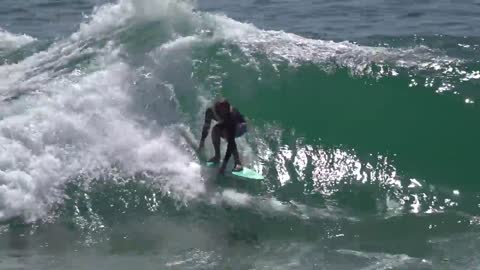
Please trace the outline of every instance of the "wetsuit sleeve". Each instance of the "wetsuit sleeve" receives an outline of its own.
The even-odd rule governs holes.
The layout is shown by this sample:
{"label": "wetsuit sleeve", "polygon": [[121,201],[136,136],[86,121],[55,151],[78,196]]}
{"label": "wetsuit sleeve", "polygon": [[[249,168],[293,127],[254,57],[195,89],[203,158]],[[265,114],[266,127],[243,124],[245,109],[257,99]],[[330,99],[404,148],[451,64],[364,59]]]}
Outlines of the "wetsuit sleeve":
{"label": "wetsuit sleeve", "polygon": [[228,144],[225,156],[223,162],[223,167],[227,166],[228,161],[232,154],[238,155],[237,154],[237,146],[235,140],[235,132],[236,127],[235,122],[231,120],[228,124],[227,127],[227,140]]}
{"label": "wetsuit sleeve", "polygon": [[211,122],[214,117],[213,113],[211,108],[210,108],[206,110],[205,114],[205,118],[202,130],[201,142],[202,140],[203,142],[208,135],[210,128]]}

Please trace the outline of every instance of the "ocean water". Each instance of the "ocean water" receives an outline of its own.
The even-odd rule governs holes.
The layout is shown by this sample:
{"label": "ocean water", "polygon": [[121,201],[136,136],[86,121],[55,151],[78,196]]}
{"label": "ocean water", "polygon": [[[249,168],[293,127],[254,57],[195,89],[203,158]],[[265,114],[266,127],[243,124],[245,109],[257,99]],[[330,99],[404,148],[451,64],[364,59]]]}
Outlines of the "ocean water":
{"label": "ocean water", "polygon": [[[480,56],[480,1],[332,1],[266,0],[242,1],[122,0],[114,1],[92,0],[2,0],[0,10],[0,269],[479,269],[480,263],[480,178],[478,174],[480,145]],[[238,141],[244,164],[262,173],[266,179],[255,183],[219,176],[201,164],[193,146],[198,143],[205,107],[219,96],[226,97],[248,118],[249,132]],[[207,142],[207,156],[213,149]]]}

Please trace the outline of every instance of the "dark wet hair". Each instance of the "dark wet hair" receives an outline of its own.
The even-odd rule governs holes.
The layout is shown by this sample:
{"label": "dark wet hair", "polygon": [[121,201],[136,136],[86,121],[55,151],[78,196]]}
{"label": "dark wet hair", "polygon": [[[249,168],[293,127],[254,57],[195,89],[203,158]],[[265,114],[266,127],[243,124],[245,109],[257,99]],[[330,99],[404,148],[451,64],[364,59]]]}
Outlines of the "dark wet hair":
{"label": "dark wet hair", "polygon": [[218,111],[222,108],[224,108],[228,110],[226,111],[230,110],[230,104],[227,99],[223,98],[222,98],[218,100],[217,100],[214,105],[216,111]]}

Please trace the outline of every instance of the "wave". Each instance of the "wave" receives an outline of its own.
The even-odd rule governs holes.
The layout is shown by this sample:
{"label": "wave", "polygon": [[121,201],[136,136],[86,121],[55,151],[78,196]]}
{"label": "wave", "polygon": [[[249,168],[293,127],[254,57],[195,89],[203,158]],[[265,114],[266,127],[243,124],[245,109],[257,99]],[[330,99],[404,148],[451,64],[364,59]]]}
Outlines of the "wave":
{"label": "wave", "polygon": [[[199,199],[215,204],[223,203],[250,208],[259,206],[266,211],[277,211],[299,217],[318,214],[337,216],[329,212],[320,214],[306,206],[299,207],[229,191],[213,195],[212,200],[204,200],[207,191],[201,169],[194,155],[183,146],[178,131],[179,126],[187,125],[189,129],[198,129],[202,112],[209,100],[218,95],[230,95],[238,89],[238,103],[262,92],[262,85],[254,83],[267,81],[269,87],[292,75],[290,68],[301,70],[313,65],[316,70],[342,77],[345,70],[357,77],[390,78],[408,78],[417,82],[418,78],[408,76],[427,72],[439,82],[430,84],[438,88],[459,79],[477,80],[477,72],[464,68],[465,60],[448,56],[427,47],[395,48],[364,46],[352,43],[315,40],[280,31],[261,30],[252,25],[235,21],[222,15],[197,11],[189,1],[120,0],[96,7],[88,19],[80,24],[78,31],[17,63],[0,65],[0,89],[3,105],[0,109],[0,143],[4,149],[0,158],[0,219],[22,216],[27,222],[48,217],[54,205],[61,205],[67,197],[63,188],[74,179],[81,178],[86,186],[92,181],[110,175],[111,179],[128,178],[139,172],[149,172],[144,178],[164,195],[184,204]],[[363,158],[343,148],[325,153],[309,144],[299,146],[299,155],[293,161],[285,156],[288,148],[284,142],[269,147],[264,151],[277,154],[276,158],[264,158],[264,162],[276,170],[271,183],[303,181],[302,175],[314,175],[314,191],[327,195],[347,178],[366,179],[358,167],[367,165]],[[396,171],[388,161],[386,166],[372,167],[369,172],[389,188],[399,185]],[[259,133],[257,142],[241,141],[242,146],[250,150],[252,157],[260,153],[269,136]],[[260,121],[256,130],[266,133],[277,120],[257,115]],[[298,172],[294,179],[283,179],[290,161]],[[322,158],[326,155],[334,157],[335,167],[328,167]],[[251,83],[253,93],[238,86]],[[396,198],[400,201],[404,193],[399,191]],[[271,128],[281,134],[286,134],[281,129]],[[356,79],[346,76],[346,81],[352,82]],[[109,174],[118,169],[118,175]]]}

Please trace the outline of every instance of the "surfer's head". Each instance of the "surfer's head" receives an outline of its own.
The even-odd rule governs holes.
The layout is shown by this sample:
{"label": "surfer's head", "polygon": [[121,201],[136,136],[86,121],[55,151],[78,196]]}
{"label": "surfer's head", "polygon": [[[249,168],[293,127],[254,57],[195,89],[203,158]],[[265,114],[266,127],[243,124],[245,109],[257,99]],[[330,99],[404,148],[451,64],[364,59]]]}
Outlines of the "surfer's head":
{"label": "surfer's head", "polygon": [[223,98],[216,101],[214,106],[217,113],[222,116],[227,115],[230,110],[230,103],[225,99]]}

